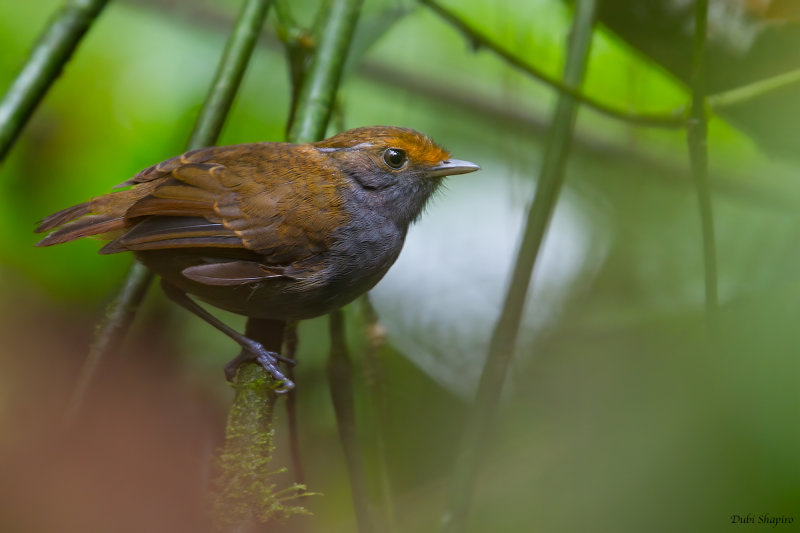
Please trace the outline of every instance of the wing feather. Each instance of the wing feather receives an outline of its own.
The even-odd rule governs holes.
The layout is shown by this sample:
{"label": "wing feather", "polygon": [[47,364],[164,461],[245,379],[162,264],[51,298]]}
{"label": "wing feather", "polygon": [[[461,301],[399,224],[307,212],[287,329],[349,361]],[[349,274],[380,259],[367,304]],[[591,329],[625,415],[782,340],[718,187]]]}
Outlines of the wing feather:
{"label": "wing feather", "polygon": [[342,227],[349,219],[343,204],[341,186],[347,180],[337,180],[321,152],[309,145],[290,145],[283,143],[256,143],[200,149],[169,159],[142,171],[122,184],[132,188],[102,196],[50,216],[39,227],[40,231],[57,230],[42,241],[43,245],[114,231],[123,233],[104,247],[100,253],[114,253],[128,250],[139,251],[175,248],[238,248],[254,252],[264,259],[261,264],[286,266],[304,264],[315,255],[331,247],[332,228]]}

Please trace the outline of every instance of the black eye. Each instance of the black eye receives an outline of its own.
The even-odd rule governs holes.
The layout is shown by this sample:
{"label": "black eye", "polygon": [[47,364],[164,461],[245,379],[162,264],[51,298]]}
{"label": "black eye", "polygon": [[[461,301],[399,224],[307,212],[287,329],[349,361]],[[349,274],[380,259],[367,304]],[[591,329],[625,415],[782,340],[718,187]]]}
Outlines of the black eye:
{"label": "black eye", "polygon": [[401,149],[397,148],[387,148],[383,154],[383,161],[390,167],[396,169],[400,169],[405,165],[407,161],[407,157],[405,151]]}

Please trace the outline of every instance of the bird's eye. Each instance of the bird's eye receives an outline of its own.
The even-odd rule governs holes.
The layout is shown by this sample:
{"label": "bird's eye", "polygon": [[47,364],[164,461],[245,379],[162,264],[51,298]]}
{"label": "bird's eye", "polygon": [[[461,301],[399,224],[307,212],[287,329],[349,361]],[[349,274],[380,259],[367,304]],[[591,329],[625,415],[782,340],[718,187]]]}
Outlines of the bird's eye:
{"label": "bird's eye", "polygon": [[407,162],[407,156],[404,150],[397,148],[389,148],[384,151],[383,156],[383,161],[390,167],[394,169],[399,169],[403,167]]}

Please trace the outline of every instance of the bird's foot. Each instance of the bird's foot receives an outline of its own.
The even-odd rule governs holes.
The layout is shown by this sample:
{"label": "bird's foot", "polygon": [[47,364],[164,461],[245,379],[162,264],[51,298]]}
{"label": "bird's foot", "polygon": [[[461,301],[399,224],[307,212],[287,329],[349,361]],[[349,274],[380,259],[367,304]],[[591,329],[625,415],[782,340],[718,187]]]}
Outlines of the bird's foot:
{"label": "bird's foot", "polygon": [[274,390],[280,394],[287,393],[295,387],[294,383],[284,375],[278,365],[279,361],[293,366],[297,363],[294,360],[283,357],[279,354],[265,349],[260,343],[248,339],[248,343],[236,358],[230,361],[225,367],[225,375],[227,380],[232,382],[236,374],[237,369],[242,363],[253,360],[257,361],[276,381],[280,382],[280,386]]}

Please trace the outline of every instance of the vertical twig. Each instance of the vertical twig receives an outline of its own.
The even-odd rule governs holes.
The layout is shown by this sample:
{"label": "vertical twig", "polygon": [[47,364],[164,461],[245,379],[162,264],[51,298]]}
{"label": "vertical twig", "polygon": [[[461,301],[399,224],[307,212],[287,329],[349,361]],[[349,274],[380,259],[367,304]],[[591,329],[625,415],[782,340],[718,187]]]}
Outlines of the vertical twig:
{"label": "vertical twig", "polygon": [[52,18],[33,48],[27,61],[6,92],[0,104],[0,162],[4,159],[31,115],[52,84],[59,75],[86,32],[109,0],[70,0]]}
{"label": "vertical twig", "polygon": [[[328,124],[344,66],[361,9],[362,0],[333,0],[328,11],[322,19],[317,45],[300,89],[294,121],[289,131],[289,141],[297,143],[317,141],[323,137]],[[331,371],[331,391],[337,422],[350,476],[350,487],[353,492],[353,500],[360,533],[366,533],[372,530],[366,493],[362,458],[357,449],[358,443],[354,422],[352,381],[335,379],[336,372]],[[331,316],[331,359],[346,351],[343,329],[344,321],[341,314],[334,312]],[[344,351],[333,348],[337,342]]]}
{"label": "vertical twig", "polygon": [[373,532],[372,522],[369,511],[366,483],[363,462],[363,455],[357,435],[356,427],[352,376],[353,370],[345,337],[343,311],[337,310],[329,315],[331,343],[328,373],[339,434],[347,463],[350,476],[351,487],[359,533]]}
{"label": "vertical twig", "polygon": [[[296,388],[288,392],[286,400],[289,438],[290,453],[295,483],[304,484],[305,480],[305,474],[301,456],[300,447],[299,430],[297,408],[297,390]],[[288,358],[296,361],[297,347],[299,342],[298,333],[298,322],[292,322],[287,324],[285,330],[284,345],[285,349],[283,355]],[[295,366],[289,365],[287,372],[287,376],[292,382],[296,383],[295,372]]]}
{"label": "vertical twig", "polygon": [[[514,350],[524,306],[535,264],[562,185],[566,160],[570,149],[578,101],[571,94],[560,93],[543,160],[534,200],[528,212],[525,230],[518,253],[502,312],[494,328],[473,411],[467,423],[461,449],[456,459],[449,509],[443,518],[443,530],[449,532],[464,531],[480,460],[486,450],[496,409]],[[563,79],[564,84],[574,89],[579,87],[583,78],[591,43],[596,4],[596,0],[577,0]]]}
{"label": "vertical twig", "polygon": [[334,100],[341,79],[341,75],[360,12],[362,0],[334,0],[320,34],[316,48],[300,91],[297,115],[289,134],[290,142],[310,142],[322,139],[331,114]]}
{"label": "vertical twig", "polygon": [[[246,0],[219,64],[212,88],[198,116],[194,130],[187,145],[189,150],[214,144],[233,98],[239,86],[268,6],[272,0]],[[81,405],[87,385],[90,381],[100,361],[110,353],[118,349],[119,343],[129,328],[138,307],[153,277],[144,267],[134,260],[120,290],[97,328],[92,346],[70,401],[69,415],[73,416]]]}
{"label": "vertical twig", "polygon": [[276,13],[277,17],[276,32],[284,45],[288,64],[291,89],[289,111],[286,126],[287,137],[292,128],[299,98],[299,93],[309,60],[314,50],[315,39],[309,31],[300,28],[292,14],[286,0],[277,0],[276,5]]}
{"label": "vertical twig", "polygon": [[[362,0],[333,0],[328,11],[321,17],[318,42],[300,89],[294,121],[289,131],[288,141],[298,143],[317,141],[323,137],[332,112],[333,104],[361,8]],[[350,378],[340,381],[335,377],[339,374],[333,367],[329,372],[332,397],[337,418],[337,423],[349,472],[356,516],[360,533],[372,532],[362,458],[357,447],[358,443],[354,422],[352,382]],[[341,362],[340,354],[346,353],[343,329],[343,316],[338,312],[331,315],[331,366]]]}
{"label": "vertical twig", "polygon": [[687,138],[690,160],[698,201],[703,246],[705,293],[705,306],[711,328],[715,327],[718,304],[716,253],[714,222],[708,176],[705,64],[708,0],[696,0],[695,9],[695,32],[693,46],[692,71],[692,92],[691,111],[687,127]]}
{"label": "vertical twig", "polygon": [[365,369],[365,378],[372,408],[375,431],[375,442],[380,492],[380,499],[384,514],[384,528],[387,533],[394,533],[397,529],[397,521],[391,482],[387,460],[387,448],[386,439],[389,417],[383,371],[383,361],[386,349],[386,332],[372,303],[369,294],[365,294],[361,299],[367,339],[364,361]]}
{"label": "vertical twig", "polygon": [[271,0],[246,0],[243,5],[236,24],[231,34],[221,57],[214,80],[210,88],[201,112],[196,121],[194,128],[187,144],[189,150],[204,147],[214,143],[218,137],[244,74],[261,30]]}

